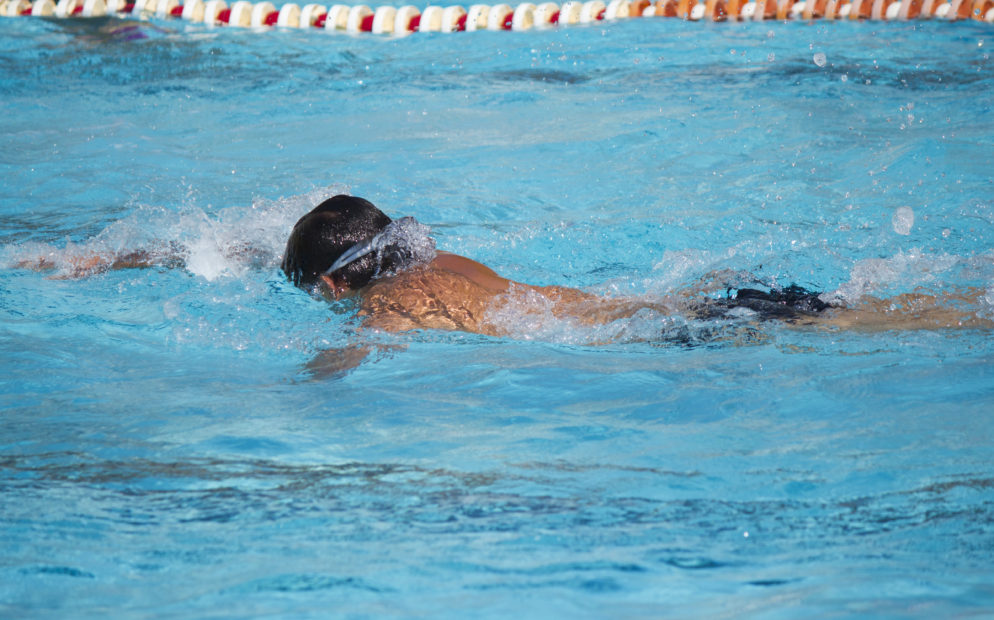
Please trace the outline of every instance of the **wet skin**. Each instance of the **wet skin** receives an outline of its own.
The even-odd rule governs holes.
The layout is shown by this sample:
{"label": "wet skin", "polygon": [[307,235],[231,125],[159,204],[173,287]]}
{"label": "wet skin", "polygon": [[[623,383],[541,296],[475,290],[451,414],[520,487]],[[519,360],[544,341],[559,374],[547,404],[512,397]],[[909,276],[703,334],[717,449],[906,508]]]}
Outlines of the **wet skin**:
{"label": "wet skin", "polygon": [[[329,295],[336,299],[357,296],[363,327],[393,332],[421,329],[460,331],[498,336],[507,334],[487,319],[488,312],[498,305],[502,297],[515,291],[540,294],[552,303],[552,313],[558,317],[569,317],[583,325],[596,325],[631,316],[642,309],[651,309],[667,315],[678,313],[694,316],[701,307],[701,294],[710,291],[705,287],[692,288],[679,295],[663,298],[632,297],[609,298],[562,286],[534,286],[506,279],[476,260],[441,251],[429,264],[376,280],[359,291],[348,290],[334,276],[321,276]],[[813,326],[822,328],[867,331],[966,328],[993,329],[994,321],[977,313],[986,291],[972,288],[945,295],[908,293],[885,299],[865,297],[852,304],[786,322],[790,327]],[[81,278],[108,270],[162,266],[182,266],[183,261],[177,249],[168,245],[153,252],[141,250],[113,256],[90,252],[72,257],[67,272],[53,277]],[[43,271],[55,269],[57,261],[51,255],[18,262],[17,267]],[[238,254],[251,254],[239,248]]]}
{"label": "wet skin", "polygon": [[[390,331],[405,331],[415,329],[435,329],[499,335],[499,330],[486,319],[487,311],[493,307],[497,298],[516,288],[540,293],[554,302],[557,314],[581,313],[585,304],[595,304],[601,313],[613,305],[610,300],[567,287],[549,286],[541,287],[518,283],[503,277],[479,262],[454,254],[441,252],[427,265],[413,268],[389,277],[378,279],[359,291],[359,313],[365,327]],[[321,277],[337,298],[355,293],[344,288],[334,277]],[[590,322],[596,322],[598,317],[590,317]]]}
{"label": "wet skin", "polygon": [[[427,265],[374,281],[359,291],[359,313],[364,327],[394,332],[418,329],[435,329],[497,335],[504,335],[500,329],[487,319],[488,313],[500,303],[502,296],[515,291],[536,292],[552,302],[552,313],[558,317],[568,317],[587,325],[597,325],[632,316],[641,309],[652,309],[667,315],[680,312],[695,314],[693,293],[665,298],[609,298],[566,287],[528,285],[505,278],[479,262],[457,255],[443,252]],[[957,294],[940,296],[918,293],[903,294],[889,299],[865,298],[852,307],[837,307],[784,323],[796,327],[814,326],[823,328],[874,331],[899,329],[994,328],[994,321],[976,315],[976,305],[984,291],[971,289]],[[332,278],[324,276],[325,282],[338,296],[356,294],[343,288]]]}

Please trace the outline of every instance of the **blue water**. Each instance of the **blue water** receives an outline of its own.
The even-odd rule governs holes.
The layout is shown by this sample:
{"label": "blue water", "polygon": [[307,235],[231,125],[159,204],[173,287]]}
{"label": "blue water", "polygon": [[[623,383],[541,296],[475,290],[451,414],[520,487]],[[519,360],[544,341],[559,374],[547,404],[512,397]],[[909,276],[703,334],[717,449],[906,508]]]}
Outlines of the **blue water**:
{"label": "blue water", "polygon": [[[347,308],[331,307],[285,284],[278,266],[287,232],[299,216],[333,192],[348,191],[431,226],[439,247],[472,257],[519,281],[576,286],[613,295],[658,295],[680,291],[716,269],[771,285],[803,284],[851,301],[910,292],[981,291],[975,313],[990,316],[994,299],[994,71],[990,25],[936,22],[714,24],[643,20],[543,32],[422,35],[396,39],[301,32],[210,30],[173,21],[143,24],[141,39],[111,33],[115,21],[0,20],[0,615],[7,617],[755,617],[970,617],[994,614],[994,343],[989,330],[848,332],[764,326],[748,336],[674,345],[658,320],[622,324],[632,341],[598,345],[598,333],[547,318],[506,338],[442,333],[379,335],[358,331]],[[162,246],[181,247],[186,267],[118,271],[69,280],[73,257]],[[315,378],[306,365],[323,350],[361,342],[390,345],[349,373]],[[57,269],[40,273],[15,267],[45,255]]]}

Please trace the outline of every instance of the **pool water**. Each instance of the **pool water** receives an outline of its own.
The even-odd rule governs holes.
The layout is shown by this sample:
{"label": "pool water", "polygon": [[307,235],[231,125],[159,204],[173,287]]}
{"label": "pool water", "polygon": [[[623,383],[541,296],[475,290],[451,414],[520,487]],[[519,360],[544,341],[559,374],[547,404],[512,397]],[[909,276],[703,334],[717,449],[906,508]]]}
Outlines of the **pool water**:
{"label": "pool water", "polygon": [[[975,315],[994,311],[994,71],[991,26],[977,23],[700,23],[648,19],[538,32],[485,32],[393,38],[207,28],[171,21],[144,23],[122,35],[111,20],[3,19],[0,30],[0,614],[6,617],[757,617],[974,617],[994,613],[994,341],[984,329],[857,332],[761,326],[747,337],[674,342],[667,331],[680,317],[637,317],[615,328],[630,336],[605,345],[596,330],[533,315],[506,339],[454,333],[371,334],[357,328],[349,308],[314,299],[286,283],[278,267],[287,233],[297,218],[328,196],[345,190],[429,225],[440,248],[470,256],[519,281],[574,286],[609,295],[665,295],[685,290],[711,271],[766,287],[798,283],[850,302],[911,292],[976,291]],[[187,265],[68,277],[74,255],[178,247]],[[362,342],[382,347],[350,372],[316,377],[307,364],[323,351]],[[56,269],[40,273],[16,266],[44,255]],[[720,325],[679,325],[709,333]]]}

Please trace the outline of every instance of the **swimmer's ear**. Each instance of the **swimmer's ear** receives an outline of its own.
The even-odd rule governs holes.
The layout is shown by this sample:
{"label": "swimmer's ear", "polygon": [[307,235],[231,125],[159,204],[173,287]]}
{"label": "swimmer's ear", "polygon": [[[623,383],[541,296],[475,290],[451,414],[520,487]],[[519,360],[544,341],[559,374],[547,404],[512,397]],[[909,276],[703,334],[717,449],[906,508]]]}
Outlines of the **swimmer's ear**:
{"label": "swimmer's ear", "polygon": [[319,277],[321,281],[325,284],[336,300],[341,299],[349,295],[350,289],[339,280],[336,279],[329,275],[322,274]]}

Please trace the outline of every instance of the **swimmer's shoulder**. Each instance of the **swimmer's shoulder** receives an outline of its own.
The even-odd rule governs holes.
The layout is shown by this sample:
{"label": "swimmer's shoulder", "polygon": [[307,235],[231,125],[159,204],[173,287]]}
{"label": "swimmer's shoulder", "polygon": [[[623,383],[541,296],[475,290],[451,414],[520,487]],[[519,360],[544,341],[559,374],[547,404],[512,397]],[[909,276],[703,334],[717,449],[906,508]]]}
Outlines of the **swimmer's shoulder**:
{"label": "swimmer's shoulder", "polygon": [[484,318],[494,297],[507,289],[507,281],[480,263],[452,254],[441,254],[429,264],[407,270],[375,281],[362,291],[359,313],[366,327],[391,331],[405,331],[417,329],[436,329],[488,333]]}
{"label": "swimmer's shoulder", "polygon": [[475,289],[491,295],[506,292],[511,282],[477,261],[458,255],[440,251],[430,263],[411,268],[374,281],[364,290],[364,297],[387,294],[401,294],[406,291],[412,291],[418,294],[442,295],[446,290],[462,293]]}
{"label": "swimmer's shoulder", "polygon": [[494,294],[502,293],[507,291],[511,281],[498,275],[495,271],[479,262],[459,255],[440,251],[429,265],[431,269],[441,272],[445,272],[463,277],[480,287]]}

